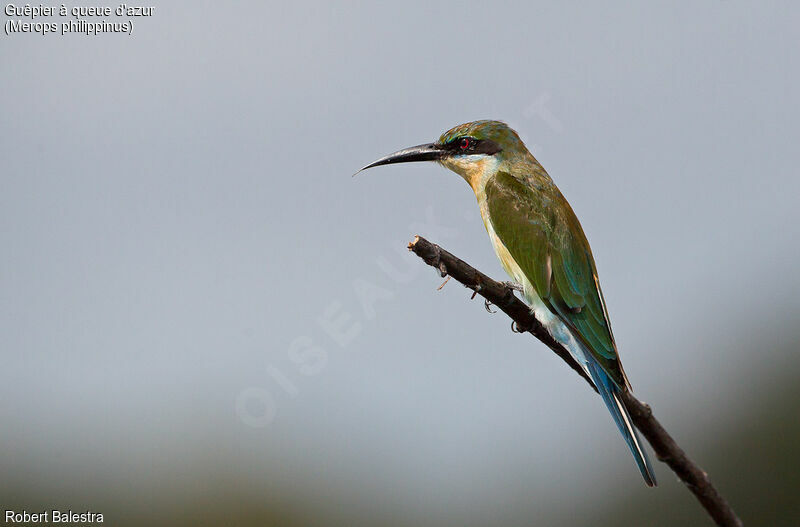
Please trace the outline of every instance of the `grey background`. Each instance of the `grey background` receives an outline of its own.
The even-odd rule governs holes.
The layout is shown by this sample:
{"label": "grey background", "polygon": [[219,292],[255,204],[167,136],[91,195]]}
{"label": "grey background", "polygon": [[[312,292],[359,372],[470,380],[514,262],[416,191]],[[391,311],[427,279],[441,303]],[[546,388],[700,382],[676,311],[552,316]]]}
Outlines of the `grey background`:
{"label": "grey background", "polygon": [[[350,178],[363,165],[395,149],[433,140],[452,125],[481,118],[506,119],[520,134],[572,203],[592,244],[620,351],[633,386],[685,448],[718,478],[723,493],[750,476],[730,467],[738,459],[717,456],[726,440],[757,431],[758,400],[796,377],[799,312],[797,155],[800,78],[796,38],[800,9],[791,4],[716,2],[634,5],[441,3],[329,4],[158,2],[153,18],[134,19],[133,35],[3,35],[0,146],[0,444],[1,500],[6,507],[97,509],[117,521],[136,516],[154,522],[206,507],[215,513],[253,508],[262,522],[404,524],[581,524],[599,521],[614,502],[638,495],[658,505],[630,520],[633,526],[660,516],[705,524],[700,510],[663,464],[657,467],[661,489],[647,492],[602,403],[551,352],[529,337],[514,335],[502,314],[490,315],[455,281],[436,292],[441,279],[404,250],[413,234],[422,234],[497,278],[505,278],[487,239],[472,193],[458,176],[432,164],[384,167]],[[320,321],[328,313],[350,332],[341,346]],[[310,343],[317,354],[301,365],[290,351]]]}

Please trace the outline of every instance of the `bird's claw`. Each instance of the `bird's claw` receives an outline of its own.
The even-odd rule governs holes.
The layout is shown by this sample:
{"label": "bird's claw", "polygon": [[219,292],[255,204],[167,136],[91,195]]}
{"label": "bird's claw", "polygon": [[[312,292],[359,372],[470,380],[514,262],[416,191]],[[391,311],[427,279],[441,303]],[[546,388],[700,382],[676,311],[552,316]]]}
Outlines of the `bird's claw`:
{"label": "bird's claw", "polygon": [[502,282],[504,286],[512,290],[518,291],[520,292],[524,292],[524,289],[522,285],[518,283],[511,281],[504,281],[506,282]]}
{"label": "bird's claw", "polygon": [[523,328],[515,321],[512,320],[511,325],[511,329],[513,333],[525,333],[525,332],[529,331],[529,329]]}

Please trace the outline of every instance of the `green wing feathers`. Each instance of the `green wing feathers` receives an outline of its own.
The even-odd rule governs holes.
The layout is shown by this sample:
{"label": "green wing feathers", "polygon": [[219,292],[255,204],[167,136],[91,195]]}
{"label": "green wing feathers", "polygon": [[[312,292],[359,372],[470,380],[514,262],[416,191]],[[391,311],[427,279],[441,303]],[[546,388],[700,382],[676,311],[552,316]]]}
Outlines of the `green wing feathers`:
{"label": "green wing feathers", "polygon": [[590,351],[601,366],[621,388],[628,385],[620,364],[598,281],[594,262],[588,242],[577,218],[560,192],[551,181],[536,189],[505,172],[499,172],[486,183],[485,191],[489,216],[495,232],[536,290],[545,305],[567,324]]}

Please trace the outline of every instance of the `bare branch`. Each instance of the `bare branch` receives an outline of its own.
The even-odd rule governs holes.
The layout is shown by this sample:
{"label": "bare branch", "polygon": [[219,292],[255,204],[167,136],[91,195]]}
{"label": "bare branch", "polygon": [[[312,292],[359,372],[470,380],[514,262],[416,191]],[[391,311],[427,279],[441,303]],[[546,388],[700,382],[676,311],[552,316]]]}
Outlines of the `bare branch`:
{"label": "bare branch", "polygon": [[[509,285],[492,279],[442,248],[417,235],[408,248],[431,266],[437,269],[443,277],[449,275],[475,292],[496,306],[510,317],[519,332],[529,332],[551,349],[596,390],[594,384],[565,348],[553,339],[524,302],[515,296],[514,291]],[[743,524],[726,501],[715,488],[705,472],[691,460],[655,418],[650,407],[627,391],[622,393],[622,398],[636,426],[651,445],[659,460],[666,463],[695,496],[718,526],[741,527]]]}
{"label": "bare branch", "polygon": [[421,237],[417,236],[413,242],[408,245],[409,249],[423,259],[426,263],[439,271],[443,277],[449,275],[496,306],[516,322],[518,332],[529,332],[549,347],[566,362],[596,390],[593,383],[589,377],[567,351],[556,342],[531,312],[528,306],[514,295],[514,289],[504,283],[497,282],[447,251]]}

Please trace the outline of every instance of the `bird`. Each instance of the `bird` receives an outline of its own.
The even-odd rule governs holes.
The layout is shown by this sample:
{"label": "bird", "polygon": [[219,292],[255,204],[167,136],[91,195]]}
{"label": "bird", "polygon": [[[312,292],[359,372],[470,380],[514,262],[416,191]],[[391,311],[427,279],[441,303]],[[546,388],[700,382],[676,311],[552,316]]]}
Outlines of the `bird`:
{"label": "bird", "polygon": [[388,164],[428,161],[436,162],[459,175],[470,185],[477,199],[481,216],[493,247],[504,269],[521,288],[524,299],[533,313],[555,340],[565,348],[592,380],[626,443],[647,486],[657,486],[655,474],[641,439],[635,429],[621,395],[632,388],[620,360],[599,281],[595,261],[585,233],[574,211],[553,180],[524,144],[517,132],[500,120],[479,120],[458,125],[443,133],[437,141],[400,150],[368,164],[358,172]]}

